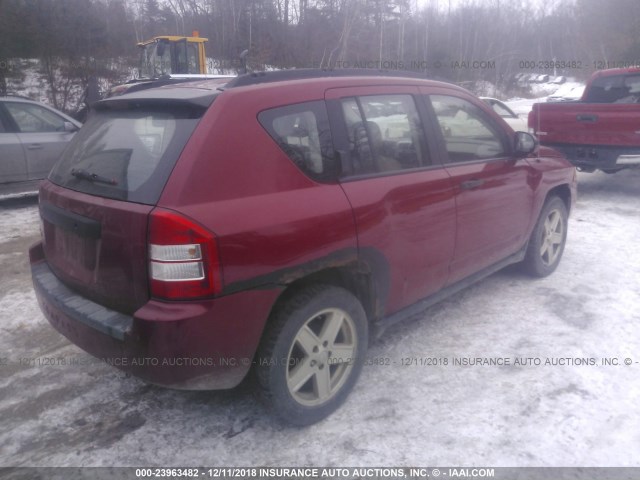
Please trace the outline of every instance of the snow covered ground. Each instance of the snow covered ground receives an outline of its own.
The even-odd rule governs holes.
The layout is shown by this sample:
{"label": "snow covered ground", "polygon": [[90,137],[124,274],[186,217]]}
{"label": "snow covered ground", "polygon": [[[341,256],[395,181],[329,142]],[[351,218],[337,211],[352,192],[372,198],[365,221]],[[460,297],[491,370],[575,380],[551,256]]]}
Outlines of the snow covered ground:
{"label": "snow covered ground", "polygon": [[534,103],[546,102],[549,97],[562,98],[566,100],[580,100],[585,87],[584,83],[570,81],[561,85],[543,84],[531,86],[536,98],[514,98],[504,101],[517,115],[526,120],[530,111]]}
{"label": "snow covered ground", "polygon": [[[37,207],[34,198],[0,201],[0,466],[216,465],[221,466],[365,466],[434,465],[469,466],[640,466],[640,245],[640,170],[615,174],[579,174],[579,201],[572,214],[567,249],[558,271],[546,279],[532,280],[512,268],[494,275],[424,313],[421,318],[398,325],[370,348],[370,362],[346,404],[330,418],[305,430],[283,426],[272,419],[254,397],[249,384],[224,392],[178,392],[151,386],[92,359],[53,330],[42,317],[31,289],[26,250],[38,237]],[[510,360],[510,366],[454,366],[454,359],[478,358]],[[402,365],[406,358],[434,358],[436,365]],[[618,365],[603,365],[604,358],[615,358]],[[517,357],[526,365],[513,365]]]}

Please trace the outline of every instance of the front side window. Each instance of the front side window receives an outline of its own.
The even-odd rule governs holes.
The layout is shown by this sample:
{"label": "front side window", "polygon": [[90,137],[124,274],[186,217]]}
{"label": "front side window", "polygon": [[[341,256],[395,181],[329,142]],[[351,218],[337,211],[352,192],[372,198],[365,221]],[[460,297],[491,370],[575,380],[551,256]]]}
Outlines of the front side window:
{"label": "front side window", "polygon": [[50,111],[40,106],[26,103],[8,102],[5,105],[8,112],[18,127],[20,133],[34,133],[64,131],[65,129],[64,125],[65,119]]}
{"label": "front side window", "polygon": [[508,154],[508,150],[498,129],[484,111],[466,100],[456,97],[440,95],[431,95],[430,99],[443,135],[450,162],[461,162],[503,157]]}
{"label": "front side window", "polygon": [[350,153],[355,174],[365,174],[383,172],[391,172],[420,167],[430,164],[423,129],[412,95],[374,95],[342,99],[342,108],[349,139]]}
{"label": "front side window", "polygon": [[279,146],[296,165],[306,174],[316,180],[325,181],[337,178],[339,171],[337,159],[334,151],[326,108],[324,101],[314,101],[272,109],[261,112],[258,117],[260,123]]}

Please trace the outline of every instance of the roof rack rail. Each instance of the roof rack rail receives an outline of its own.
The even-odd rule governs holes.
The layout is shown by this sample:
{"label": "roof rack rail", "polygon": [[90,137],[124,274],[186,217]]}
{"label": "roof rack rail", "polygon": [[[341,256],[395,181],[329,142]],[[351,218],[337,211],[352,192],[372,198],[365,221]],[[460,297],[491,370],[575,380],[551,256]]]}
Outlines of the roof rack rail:
{"label": "roof rack rail", "polygon": [[266,83],[282,81],[329,77],[373,76],[400,77],[404,77],[426,79],[427,77],[411,71],[385,70],[368,69],[364,68],[326,69],[304,68],[302,69],[296,69],[254,72],[238,76],[224,85],[224,89]]}

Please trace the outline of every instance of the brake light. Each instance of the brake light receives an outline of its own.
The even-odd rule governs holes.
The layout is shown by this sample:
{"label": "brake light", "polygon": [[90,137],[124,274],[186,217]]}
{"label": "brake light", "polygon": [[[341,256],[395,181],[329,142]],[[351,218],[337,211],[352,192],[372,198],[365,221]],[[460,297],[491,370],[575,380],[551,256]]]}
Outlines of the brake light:
{"label": "brake light", "polygon": [[174,300],[204,297],[214,295],[221,292],[221,272],[215,235],[197,223],[174,212],[157,208],[150,214],[149,233],[149,264],[151,295],[158,298]]}

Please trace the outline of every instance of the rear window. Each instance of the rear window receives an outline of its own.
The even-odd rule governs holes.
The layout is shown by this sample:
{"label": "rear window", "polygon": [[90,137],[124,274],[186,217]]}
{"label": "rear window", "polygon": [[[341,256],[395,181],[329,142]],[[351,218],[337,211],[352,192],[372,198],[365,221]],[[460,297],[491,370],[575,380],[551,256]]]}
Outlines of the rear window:
{"label": "rear window", "polygon": [[589,88],[586,95],[585,102],[590,103],[640,103],[640,75],[623,75],[621,76],[606,76],[595,79]]}
{"label": "rear window", "polygon": [[94,195],[139,203],[150,204],[156,203],[180,154],[203,113],[203,108],[188,106],[174,106],[167,108],[138,107],[131,109],[104,110],[95,112],[75,136],[48,177],[52,182],[69,189]]}

